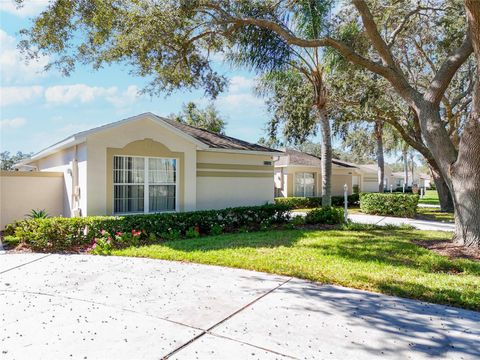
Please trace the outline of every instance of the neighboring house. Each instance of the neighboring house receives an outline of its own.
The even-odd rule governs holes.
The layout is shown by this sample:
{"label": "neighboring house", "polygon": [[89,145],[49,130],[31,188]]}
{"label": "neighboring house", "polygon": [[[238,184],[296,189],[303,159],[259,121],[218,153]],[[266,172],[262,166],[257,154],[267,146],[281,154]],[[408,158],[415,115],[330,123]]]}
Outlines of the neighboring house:
{"label": "neighboring house", "polygon": [[[306,197],[310,197],[321,196],[321,161],[319,157],[292,149],[284,149],[285,156],[279,158],[275,163],[275,173],[274,184],[276,197],[289,197],[293,196]],[[348,193],[351,194],[353,185],[358,185],[360,182],[360,174],[355,165],[349,163],[334,159],[332,166],[332,195],[342,195],[344,191],[344,185],[346,184],[348,188]]]}
{"label": "neighboring house", "polygon": [[[410,173],[409,171],[408,184],[405,186],[409,187],[413,184],[417,185],[417,186],[426,188],[430,188],[431,184],[430,183],[431,179],[429,174],[422,173],[418,174],[414,174],[415,176],[412,183],[411,171]],[[395,185],[393,186],[399,187],[403,187],[404,181],[404,172],[395,172],[391,174],[394,176]]]}
{"label": "neighboring house", "polygon": [[[275,163],[275,197],[305,196],[310,197],[321,196],[321,159],[314,155],[287,148],[288,149],[284,149],[285,156],[279,158]],[[354,190],[358,189],[359,192],[378,192],[378,168],[376,164],[356,164],[334,159],[333,158],[332,171],[332,195],[336,196],[343,195],[345,183],[347,185],[349,195]],[[389,192],[391,183],[395,189],[394,180],[390,166],[385,165],[385,180],[384,189]]]}
{"label": "neighboring house", "polygon": [[63,201],[63,217],[79,216],[161,212],[166,211],[187,211],[264,204],[273,201],[272,182],[274,170],[273,161],[283,154],[279,151],[190,126],[149,113],[140,115],[75,134],[41,151],[30,158],[21,162],[20,166],[34,166],[38,172],[63,172],[64,184]]}
{"label": "neighboring house", "polygon": [[[378,192],[378,164],[355,164],[361,174],[361,185],[360,187],[362,192]],[[384,188],[386,191],[390,191],[390,185],[393,185],[393,191],[397,187],[395,186],[391,168],[389,165],[385,164],[384,167]]]}

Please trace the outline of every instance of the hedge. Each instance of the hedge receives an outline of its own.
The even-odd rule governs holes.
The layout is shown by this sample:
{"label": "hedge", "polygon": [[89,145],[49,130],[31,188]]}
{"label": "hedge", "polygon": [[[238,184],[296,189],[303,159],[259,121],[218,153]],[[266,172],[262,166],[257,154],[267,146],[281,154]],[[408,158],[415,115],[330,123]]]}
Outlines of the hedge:
{"label": "hedge", "polygon": [[305,223],[310,224],[329,224],[327,225],[341,224],[345,222],[344,212],[344,208],[334,207],[322,207],[324,208],[319,208],[309,211],[306,215],[305,219]]}
{"label": "hedge", "polygon": [[[292,209],[313,208],[317,208],[322,206],[322,197],[280,197],[275,199],[275,204],[280,204],[289,206]],[[338,206],[336,207],[344,206],[344,196],[332,196],[331,199],[332,206]],[[348,196],[347,200],[348,202],[348,206],[353,206],[358,205],[359,201],[359,194],[353,194]]]}
{"label": "hedge", "polygon": [[381,193],[362,193],[360,196],[360,207],[361,211],[368,214],[383,215],[388,215],[404,217],[413,217],[416,215],[416,211],[419,199],[419,195],[405,194]]}
{"label": "hedge", "polygon": [[232,232],[240,230],[256,230],[269,227],[270,225],[286,223],[290,218],[290,207],[280,204],[270,204],[261,206],[242,207],[203,211],[120,216],[96,216],[77,218],[67,218],[57,217],[42,219],[25,219],[9,225],[5,231],[5,235],[13,235],[22,242],[30,245],[34,250],[47,251],[69,250],[78,247],[84,247],[91,244],[95,237],[100,237],[102,229],[113,235],[118,232],[130,232],[134,230],[142,231],[142,238],[147,239],[155,238],[161,240],[183,237],[193,228],[201,234],[219,234],[219,228],[221,232]]}

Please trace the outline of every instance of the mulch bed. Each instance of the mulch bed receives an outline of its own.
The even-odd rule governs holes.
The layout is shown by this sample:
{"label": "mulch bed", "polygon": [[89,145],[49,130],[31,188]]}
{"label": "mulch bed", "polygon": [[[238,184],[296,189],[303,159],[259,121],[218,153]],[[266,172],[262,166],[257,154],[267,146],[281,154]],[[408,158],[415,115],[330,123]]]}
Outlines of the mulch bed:
{"label": "mulch bed", "polygon": [[457,244],[451,241],[439,240],[428,240],[424,241],[413,241],[415,244],[423,247],[433,251],[441,255],[446,256],[452,259],[458,258],[462,258],[480,262],[480,250],[471,248],[467,248],[463,246]]}

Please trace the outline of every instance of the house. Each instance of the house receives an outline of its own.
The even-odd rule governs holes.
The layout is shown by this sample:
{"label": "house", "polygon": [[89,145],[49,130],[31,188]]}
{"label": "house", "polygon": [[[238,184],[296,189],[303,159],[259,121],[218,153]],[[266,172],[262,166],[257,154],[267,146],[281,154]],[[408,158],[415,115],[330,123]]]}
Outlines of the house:
{"label": "house", "polygon": [[[361,175],[361,185],[360,187],[362,192],[378,192],[378,164],[356,164],[356,166]],[[396,187],[394,183],[394,179],[391,167],[385,163],[384,168],[384,187],[385,191],[390,191],[390,186],[391,184],[394,191]]]}
{"label": "house", "polygon": [[[282,152],[187,125],[149,113],[139,115],[75,134],[39,152],[19,165],[37,170],[29,173],[33,179],[36,173],[51,173],[63,176],[62,184],[63,192],[56,195],[63,198],[62,215],[67,217],[78,216],[148,213],[167,211],[187,211],[262,204],[273,202],[272,182],[274,170],[273,162]],[[17,191],[2,188],[2,191]],[[32,208],[28,207],[23,214]]]}
{"label": "house", "polygon": [[[284,149],[285,156],[279,158],[275,163],[275,174],[274,181],[275,197],[282,197],[301,196],[299,197],[321,196],[321,161],[320,157],[288,148]],[[357,192],[378,192],[378,166],[375,164],[356,164],[334,159],[332,160],[332,195],[336,196],[343,195],[344,191],[344,185],[347,185],[348,193]],[[391,183],[395,189],[394,180],[390,166],[385,165],[384,169],[385,173],[384,176],[385,180],[384,189],[389,192]]]}
{"label": "house", "polygon": [[[274,179],[275,197],[290,197],[295,196],[304,197],[321,196],[321,161],[319,157],[292,149],[286,148],[284,151],[285,156],[279,158],[275,162],[275,174]],[[348,194],[352,193],[353,186],[360,184],[360,174],[355,165],[335,159],[332,162],[332,195],[343,195],[344,191],[344,185],[346,184],[348,188]]]}
{"label": "house", "polygon": [[[414,177],[412,182],[412,177],[410,171],[409,173],[408,182],[406,186],[408,187],[412,186],[412,184],[416,185],[422,188],[430,188],[431,184],[430,183],[431,179],[429,174],[421,173],[414,173]],[[404,181],[404,176],[405,178],[404,172],[394,172],[392,174],[394,178],[395,183],[394,187],[403,187]]]}

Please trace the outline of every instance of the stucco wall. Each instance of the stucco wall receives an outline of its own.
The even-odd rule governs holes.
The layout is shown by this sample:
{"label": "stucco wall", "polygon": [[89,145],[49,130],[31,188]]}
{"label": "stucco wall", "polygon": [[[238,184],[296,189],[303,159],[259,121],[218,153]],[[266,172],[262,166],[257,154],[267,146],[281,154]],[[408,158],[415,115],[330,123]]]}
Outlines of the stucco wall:
{"label": "stucco wall", "polygon": [[273,165],[265,165],[264,161],[272,161],[271,156],[228,153],[221,153],[205,151],[199,151],[197,155],[197,209],[215,209],[238,206],[260,205],[273,202],[274,190],[274,180]]}
{"label": "stucco wall", "polygon": [[[315,196],[321,196],[321,171],[317,167],[299,166],[287,166],[283,168],[285,180],[283,184],[284,187],[282,193],[289,197],[296,196],[295,191],[295,174],[298,173],[307,172],[314,173],[315,183]],[[333,166],[332,169],[332,195],[336,196],[343,195],[343,189],[345,183],[348,187],[348,193],[352,194],[352,179],[354,170],[352,169]]]}
{"label": "stucco wall", "polygon": [[[179,167],[184,169],[184,182],[183,189],[179,189],[183,194],[183,204],[179,204],[182,211],[196,210],[196,145],[188,141],[166,128],[151,120],[146,118],[109,129],[89,136],[87,140],[88,152],[88,172],[87,185],[89,190],[87,200],[87,215],[99,215],[110,214],[108,209],[112,207],[107,204],[111,196],[106,195],[109,188],[107,184],[107,148],[116,149],[122,149],[131,143],[146,139],[152,144],[148,151],[155,151],[155,142],[159,143],[170,151],[183,154],[184,165]],[[137,153],[132,155],[142,155]]]}
{"label": "stucco wall", "polygon": [[72,162],[75,158],[75,151],[78,164],[78,186],[80,187],[79,206],[83,215],[86,215],[87,205],[87,148],[85,143],[84,143],[55,153],[39,160],[32,164],[38,167],[38,171],[61,172],[64,174],[63,179],[63,215],[67,217],[72,216],[73,199],[72,194],[72,171]]}
{"label": "stucco wall", "polygon": [[64,206],[64,181],[62,172],[0,172],[0,229],[4,229],[7,224],[19,219],[23,219],[32,209],[45,209],[50,216],[66,216],[63,212]]}

